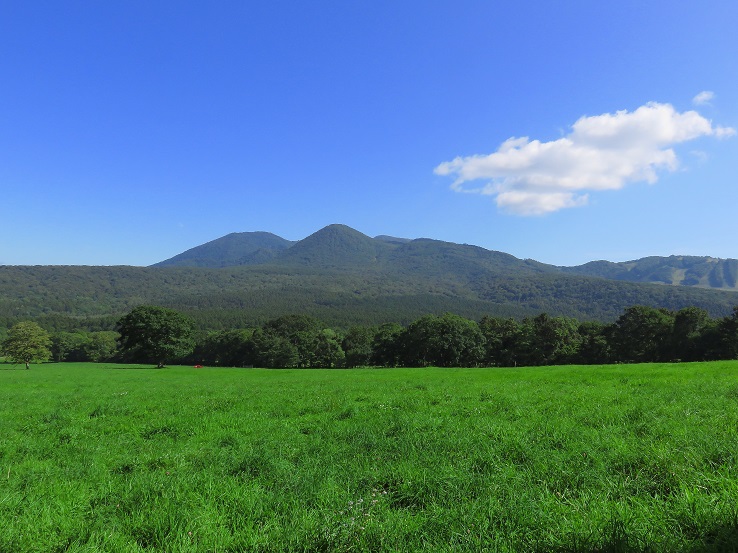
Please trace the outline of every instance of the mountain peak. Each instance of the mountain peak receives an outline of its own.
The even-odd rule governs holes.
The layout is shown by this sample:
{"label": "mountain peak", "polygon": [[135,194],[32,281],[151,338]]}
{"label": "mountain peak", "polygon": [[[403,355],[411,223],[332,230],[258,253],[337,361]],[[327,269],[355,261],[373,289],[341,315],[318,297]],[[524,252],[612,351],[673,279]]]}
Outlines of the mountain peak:
{"label": "mountain peak", "polygon": [[279,256],[278,263],[294,263],[324,267],[354,267],[374,264],[384,252],[392,249],[391,245],[376,241],[368,236],[350,227],[340,224],[330,224],[295,244],[288,250]]}

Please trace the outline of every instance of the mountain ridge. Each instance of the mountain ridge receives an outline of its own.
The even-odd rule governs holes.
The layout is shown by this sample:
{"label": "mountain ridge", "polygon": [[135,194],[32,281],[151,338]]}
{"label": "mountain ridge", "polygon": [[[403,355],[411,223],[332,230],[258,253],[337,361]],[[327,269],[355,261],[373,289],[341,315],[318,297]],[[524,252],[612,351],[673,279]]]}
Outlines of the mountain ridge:
{"label": "mountain ridge", "polygon": [[[614,321],[628,306],[641,305],[675,311],[689,306],[705,309],[713,318],[729,315],[738,301],[733,285],[736,266],[728,260],[691,256],[654,257],[622,263],[601,261],[567,269],[476,246],[423,238],[413,240],[372,238],[344,225],[331,225],[293,243],[270,233],[234,233],[191,249],[171,259],[182,265],[145,267],[115,266],[0,266],[0,333],[19,320],[35,319],[51,330],[107,330],[115,328],[115,320],[137,305],[152,304],[176,309],[193,317],[202,330],[250,327],[282,315],[297,313],[311,315],[337,327],[398,322],[406,325],[422,315],[449,312],[477,320],[484,316],[523,318],[545,313],[587,320]],[[695,285],[672,285],[692,278]],[[718,283],[723,289],[709,288]]]}
{"label": "mountain ridge", "polygon": [[297,265],[336,269],[385,268],[389,265],[405,268],[401,272],[429,266],[424,256],[447,257],[449,261],[481,267],[496,271],[501,269],[540,273],[555,272],[621,281],[738,291],[738,260],[686,255],[654,256],[620,262],[602,260],[592,261],[576,266],[560,266],[547,264],[530,259],[520,259],[510,254],[467,244],[459,244],[426,238],[412,239],[381,235],[372,238],[346,225],[332,223],[301,240],[290,241],[268,232],[233,233],[190,249],[164,261],[157,263],[151,267],[207,267],[214,268],[247,265]]}
{"label": "mountain ridge", "polygon": [[272,233],[261,231],[254,232],[234,232],[187,250],[166,260],[150,265],[154,267],[169,267],[173,266],[206,267],[213,268],[244,265],[258,264],[269,260],[285,249],[289,248],[294,243]]}

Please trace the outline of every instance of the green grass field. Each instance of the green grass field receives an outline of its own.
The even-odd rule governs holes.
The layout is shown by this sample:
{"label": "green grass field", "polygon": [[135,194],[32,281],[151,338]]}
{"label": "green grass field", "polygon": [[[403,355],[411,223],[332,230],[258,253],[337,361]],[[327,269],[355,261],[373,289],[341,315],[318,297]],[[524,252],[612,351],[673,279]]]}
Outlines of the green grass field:
{"label": "green grass field", "polygon": [[111,365],[77,364],[34,365],[30,371],[0,364],[0,552],[271,551],[562,551],[738,551],[738,361],[694,364],[498,369],[286,370],[166,368],[162,370]]}

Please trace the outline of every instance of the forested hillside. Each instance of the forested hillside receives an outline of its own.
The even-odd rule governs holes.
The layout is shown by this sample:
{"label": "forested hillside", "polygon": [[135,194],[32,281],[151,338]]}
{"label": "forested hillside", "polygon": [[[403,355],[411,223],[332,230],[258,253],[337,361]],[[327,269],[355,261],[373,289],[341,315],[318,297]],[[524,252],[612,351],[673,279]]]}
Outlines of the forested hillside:
{"label": "forested hillside", "polygon": [[[690,306],[702,307],[713,317],[726,316],[738,301],[737,293],[690,287],[625,282],[616,265],[590,264],[587,275],[481,248],[427,239],[406,240],[389,237],[371,238],[344,225],[331,225],[294,244],[269,233],[237,233],[190,250],[163,264],[193,263],[202,266],[108,267],[60,266],[0,266],[0,329],[22,319],[35,318],[50,330],[111,330],[115,320],[134,306],[146,303],[174,308],[191,315],[202,329],[223,329],[254,325],[285,314],[298,313],[314,316],[335,327],[392,322],[407,324],[425,314],[451,313],[477,320],[484,316],[523,318],[545,312],[553,316],[567,316],[583,320],[614,321],[627,306],[640,305],[677,310]],[[722,264],[724,274],[730,276],[731,264]]]}
{"label": "forested hillside", "polygon": [[455,259],[442,262],[420,256],[417,264],[434,266],[434,272],[424,275],[409,266],[392,272],[373,269],[357,271],[269,266],[221,268],[59,267],[0,267],[0,326],[5,327],[21,319],[37,319],[49,330],[70,330],[76,328],[103,330],[112,328],[115,319],[137,305],[144,303],[171,307],[191,315],[202,329],[223,329],[257,324],[283,314],[300,313],[315,316],[333,326],[395,322],[406,324],[425,314],[451,312],[476,320],[485,315],[520,318],[544,312],[587,320],[612,321],[627,307],[640,304],[677,310],[689,306],[703,307],[713,316],[725,316],[738,301],[736,293],[611,281],[598,278],[546,273],[539,274],[466,268]]}
{"label": "forested hillside", "polygon": [[469,262],[480,263],[488,270],[515,269],[520,271],[551,272],[599,277],[611,280],[733,290],[738,290],[738,260],[691,256],[648,257],[625,262],[593,261],[579,266],[565,267],[550,265],[530,260],[521,260],[511,255],[478,247],[425,239],[412,240],[383,235],[371,238],[345,225],[329,225],[301,241],[291,242],[273,234],[264,232],[233,233],[184,252],[154,266],[220,267],[267,264],[292,265],[297,264],[326,268],[330,267],[353,268],[373,266],[399,270],[403,267],[418,271],[435,271],[434,264],[440,259],[452,257],[468,266]]}
{"label": "forested hillside", "polygon": [[191,267],[209,267],[213,268],[231,266],[258,264],[264,263],[273,258],[280,252],[290,247],[293,243],[271,233],[265,232],[245,232],[243,233],[232,233],[220,238],[188,250],[169,259],[156,264],[155,266],[166,267],[182,266]]}
{"label": "forested hillside", "polygon": [[654,256],[632,261],[616,263],[607,261],[596,261],[575,267],[563,267],[562,271],[573,274],[604,277],[603,278],[636,282],[650,282],[671,285],[690,286],[731,290],[738,290],[738,259],[718,259],[710,257],[684,256],[676,256],[662,257]]}

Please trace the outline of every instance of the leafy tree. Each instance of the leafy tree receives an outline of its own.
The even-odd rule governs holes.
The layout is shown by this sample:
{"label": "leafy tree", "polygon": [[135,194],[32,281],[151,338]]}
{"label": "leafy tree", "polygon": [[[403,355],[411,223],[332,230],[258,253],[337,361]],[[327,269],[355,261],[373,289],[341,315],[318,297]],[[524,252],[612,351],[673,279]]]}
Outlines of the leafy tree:
{"label": "leafy tree", "polygon": [[[265,334],[272,334],[287,341],[297,352],[297,361],[295,366],[307,368],[314,367],[328,367],[343,366],[345,355],[341,345],[341,337],[332,329],[326,328],[322,322],[308,315],[286,315],[269,321],[262,327]],[[273,357],[271,363],[277,362]],[[286,354],[288,350],[282,350]]]}
{"label": "leafy tree", "polygon": [[581,340],[578,352],[575,355],[574,362],[582,364],[604,364],[609,363],[611,357],[610,346],[606,334],[606,325],[598,322],[585,322],[580,324],[578,330]]}
{"label": "leafy tree", "polygon": [[341,338],[333,329],[324,329],[314,334],[311,345],[311,355],[309,361],[303,366],[318,368],[330,368],[343,366],[345,359],[345,354],[341,346]]}
{"label": "leafy tree", "polygon": [[720,358],[725,359],[738,359],[738,306],[735,306],[732,314],[720,320],[717,325],[717,332],[719,337],[720,349]]}
{"label": "leafy tree", "polygon": [[610,334],[610,342],[617,360],[627,362],[654,362],[671,359],[669,348],[675,314],[667,310],[637,305],[628,308],[608,330]]}
{"label": "leafy tree", "polygon": [[83,361],[87,360],[86,351],[89,341],[89,337],[86,333],[78,332],[56,332],[50,335],[52,359],[57,362],[72,361]]}
{"label": "leafy tree", "polygon": [[351,367],[365,366],[370,364],[372,355],[372,343],[377,331],[369,327],[359,326],[353,326],[347,332],[342,342],[342,348],[345,353],[345,360],[346,366]]}
{"label": "leafy tree", "polygon": [[293,365],[285,365],[285,366],[308,367],[318,366],[314,357],[319,333],[325,328],[322,322],[308,315],[285,315],[269,321],[262,326],[266,334],[273,334],[289,342],[297,352],[297,362]]}
{"label": "leafy tree", "polygon": [[402,339],[404,354],[404,360],[406,365],[424,366],[433,365],[445,367],[466,366],[476,366],[483,360],[485,339],[476,322],[451,314],[447,313],[441,316],[427,315],[411,323],[404,333]]}
{"label": "leafy tree", "polygon": [[480,320],[479,327],[486,340],[484,363],[490,366],[512,366],[517,363],[518,347],[521,337],[521,325],[515,320],[511,318],[504,319],[485,316]]}
{"label": "leafy tree", "polygon": [[0,352],[12,361],[25,364],[26,369],[30,369],[30,363],[35,361],[40,362],[48,360],[51,356],[50,348],[51,346],[51,341],[47,332],[40,327],[37,323],[30,321],[24,321],[16,324],[9,330],[8,335],[0,344]]}
{"label": "leafy tree", "polygon": [[208,365],[239,367],[255,364],[255,356],[252,338],[254,333],[253,329],[237,329],[211,332],[195,347],[192,357],[196,362]]}
{"label": "leafy tree", "polygon": [[297,367],[300,361],[300,357],[297,348],[290,341],[271,330],[265,330],[260,328],[255,331],[252,337],[253,344],[256,362],[255,364],[262,367],[278,368]]}
{"label": "leafy tree", "polygon": [[285,315],[269,321],[263,325],[263,329],[273,331],[279,335],[288,339],[294,342],[298,333],[303,332],[316,332],[324,328],[323,323],[313,317],[306,315],[292,314],[294,315]]}
{"label": "leafy tree", "polygon": [[523,321],[521,341],[518,354],[522,357],[521,361],[527,365],[550,365],[559,364],[571,361],[578,350],[581,340],[578,331],[579,322],[574,319],[562,317],[551,317],[546,313],[542,313],[533,318],[527,318]]}
{"label": "leafy tree", "polygon": [[180,358],[190,353],[194,346],[194,323],[192,319],[172,309],[154,306],[138,306],[118,321],[121,349],[133,360],[139,362],[156,362],[160,368],[169,360]]}
{"label": "leafy tree", "polygon": [[371,363],[376,366],[387,367],[395,367],[399,365],[402,354],[400,340],[404,330],[402,326],[396,323],[386,323],[379,326],[372,342],[372,352]]}
{"label": "leafy tree", "polygon": [[116,354],[118,343],[118,333],[111,331],[102,331],[98,332],[93,332],[88,335],[88,340],[84,347],[84,351],[86,355],[86,360],[98,363],[112,359]]}
{"label": "leafy tree", "polygon": [[704,360],[706,354],[703,337],[710,326],[712,322],[706,310],[695,307],[682,308],[675,314],[672,331],[670,349],[673,358],[685,361],[693,361]]}

